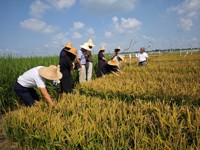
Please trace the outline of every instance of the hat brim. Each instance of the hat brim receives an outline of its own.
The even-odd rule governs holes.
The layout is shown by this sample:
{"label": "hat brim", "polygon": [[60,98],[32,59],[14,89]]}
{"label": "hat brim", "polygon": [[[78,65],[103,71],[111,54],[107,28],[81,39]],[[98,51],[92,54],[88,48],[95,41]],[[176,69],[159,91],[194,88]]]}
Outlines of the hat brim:
{"label": "hat brim", "polygon": [[66,45],[63,47],[71,49],[73,47],[71,46],[66,46]]}
{"label": "hat brim", "polygon": [[117,48],[114,50],[119,50],[120,51],[122,49]]}
{"label": "hat brim", "polygon": [[76,56],[77,54],[77,50],[75,48],[71,48],[71,49],[66,52],[68,52]]}
{"label": "hat brim", "polygon": [[114,60],[110,60],[109,62],[108,60],[108,64],[112,66],[119,66],[119,62]]}
{"label": "hat brim", "polygon": [[58,72],[58,68],[55,66],[52,65],[48,67],[43,67],[38,70],[40,76],[44,77],[45,79],[52,80],[60,80],[62,78],[62,74],[59,70]]}
{"label": "hat brim", "polygon": [[85,45],[81,45],[80,48],[82,48],[88,51],[92,51],[91,50],[88,46],[88,49]]}
{"label": "hat brim", "polygon": [[123,55],[121,55],[117,56],[122,60],[120,61],[124,61],[125,59]]}

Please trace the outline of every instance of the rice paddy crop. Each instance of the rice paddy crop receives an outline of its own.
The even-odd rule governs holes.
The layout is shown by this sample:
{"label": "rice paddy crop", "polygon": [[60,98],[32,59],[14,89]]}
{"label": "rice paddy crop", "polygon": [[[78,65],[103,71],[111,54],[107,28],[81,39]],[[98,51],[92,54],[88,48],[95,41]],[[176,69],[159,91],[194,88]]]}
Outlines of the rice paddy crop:
{"label": "rice paddy crop", "polygon": [[[142,68],[137,66],[134,57],[129,65],[128,57],[126,62],[122,65],[124,72],[121,76],[108,75],[76,86],[77,95],[63,95],[58,98],[57,105],[55,109],[50,108],[44,101],[37,102],[33,107],[28,107],[18,106],[14,111],[6,111],[2,119],[3,132],[10,140],[15,142],[23,149],[92,149],[173,149],[200,149],[200,95],[200,78],[200,53],[194,53],[186,57],[182,57],[177,54],[167,54],[160,56],[150,56],[150,62],[148,66]],[[25,64],[21,62],[21,67],[14,58],[8,58],[15,68],[15,70],[7,64],[7,71],[10,77],[15,78],[20,73],[33,65],[34,60],[30,65],[29,59]],[[11,93],[10,98],[2,96],[3,102],[2,109],[7,107],[20,105],[18,99]],[[50,62],[46,61],[35,63],[40,64],[58,63],[55,57]],[[52,95],[56,94],[49,82],[48,87]],[[15,80],[9,79],[7,87]],[[6,60],[1,60],[2,64],[6,64]],[[7,78],[4,71],[4,78]],[[6,89],[11,92],[11,88]],[[6,90],[5,85],[2,89]]]}

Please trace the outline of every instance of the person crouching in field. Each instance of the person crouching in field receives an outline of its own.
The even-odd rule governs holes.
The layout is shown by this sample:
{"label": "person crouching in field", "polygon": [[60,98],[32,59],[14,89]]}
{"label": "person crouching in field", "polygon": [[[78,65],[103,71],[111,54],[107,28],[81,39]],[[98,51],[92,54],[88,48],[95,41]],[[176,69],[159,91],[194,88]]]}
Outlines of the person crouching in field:
{"label": "person crouching in field", "polygon": [[67,51],[66,56],[61,60],[60,65],[60,70],[63,76],[61,80],[61,93],[65,92],[66,93],[76,93],[73,90],[73,80],[71,74],[71,70],[73,70],[75,66],[74,64],[75,58],[76,60],[77,51],[76,49],[72,47],[71,49]]}
{"label": "person crouching in field", "polygon": [[148,55],[145,51],[145,48],[141,47],[143,48],[140,48],[140,54],[139,52],[136,56],[137,58],[138,66],[146,66],[148,63]]}
{"label": "person crouching in field", "polygon": [[114,53],[112,55],[111,59],[116,58],[114,57],[118,56],[118,52],[119,53],[121,49],[120,46],[116,46],[118,47],[114,49]]}
{"label": "person crouching in field", "polygon": [[118,75],[117,76],[122,73],[122,71],[119,67],[119,62],[113,59],[109,61],[108,61],[106,65],[103,67],[105,67],[102,72],[103,72],[103,75],[109,74],[113,73],[112,74]]}
{"label": "person crouching in field", "polygon": [[123,55],[120,55],[116,56],[112,59],[118,61],[119,63],[119,68],[122,69],[122,62],[126,61],[125,60],[125,56]]}
{"label": "person crouching in field", "polygon": [[52,65],[48,67],[40,66],[35,67],[27,71],[20,76],[18,78],[14,86],[14,90],[15,92],[25,104],[27,106],[31,106],[33,105],[35,101],[39,101],[39,96],[34,88],[37,87],[39,88],[42,95],[46,100],[52,107],[55,107],[55,105],[46,88],[46,84],[45,86],[46,80],[59,80],[62,78],[62,74],[60,71],[59,66],[56,66]]}

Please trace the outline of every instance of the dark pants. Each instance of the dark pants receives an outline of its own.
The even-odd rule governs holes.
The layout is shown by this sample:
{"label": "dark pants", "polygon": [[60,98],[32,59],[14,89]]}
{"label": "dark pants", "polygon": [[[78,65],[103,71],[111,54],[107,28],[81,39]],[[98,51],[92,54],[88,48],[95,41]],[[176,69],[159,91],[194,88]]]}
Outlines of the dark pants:
{"label": "dark pants", "polygon": [[35,88],[28,88],[24,87],[17,82],[16,82],[14,86],[14,90],[16,94],[17,95],[19,96],[21,100],[25,103],[26,106],[30,106],[34,104],[35,100],[39,101],[39,97],[37,93],[34,89]]}
{"label": "dark pants", "polygon": [[147,65],[146,61],[141,61],[143,62],[139,62],[139,66],[146,66]]}

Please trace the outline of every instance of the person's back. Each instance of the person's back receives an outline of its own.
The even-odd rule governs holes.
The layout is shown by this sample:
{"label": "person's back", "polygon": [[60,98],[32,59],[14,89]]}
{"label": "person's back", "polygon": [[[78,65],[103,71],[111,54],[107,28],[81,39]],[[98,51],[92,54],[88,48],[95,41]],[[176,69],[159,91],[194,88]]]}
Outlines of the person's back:
{"label": "person's back", "polygon": [[72,93],[73,91],[73,81],[71,75],[71,71],[74,67],[74,62],[77,54],[77,50],[75,48],[71,48],[67,53],[67,54],[61,61],[60,66],[60,70],[63,75],[62,79],[61,80],[61,93],[65,92],[66,93]]}
{"label": "person's back", "polygon": [[44,66],[38,66],[36,67],[35,67],[25,72],[22,75],[21,74],[17,80],[17,82],[23,86],[28,88],[41,87],[45,87],[45,79],[40,76],[38,72],[39,69],[43,67]]}
{"label": "person's back", "polygon": [[59,57],[59,65],[61,61],[64,57],[65,59],[66,54],[67,56],[67,51],[68,51],[73,47],[72,43],[68,42],[67,42],[64,47],[60,52]]}
{"label": "person's back", "polygon": [[30,106],[33,105],[36,100],[39,100],[39,96],[37,92],[37,91],[33,88],[38,87],[42,95],[46,100],[52,107],[55,107],[55,105],[48,92],[46,88],[45,83],[46,79],[49,80],[59,80],[62,78],[62,74],[59,70],[59,67],[57,67],[53,65],[52,65],[48,67],[40,66],[35,67],[25,72],[21,75],[18,78],[14,85],[14,90],[15,92],[24,103],[26,106]]}

